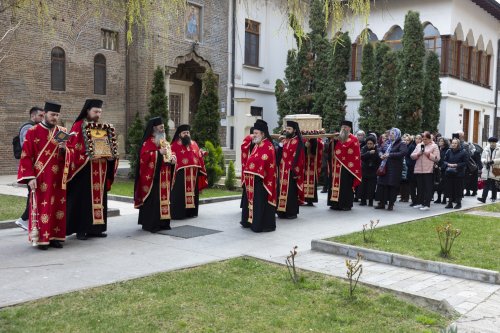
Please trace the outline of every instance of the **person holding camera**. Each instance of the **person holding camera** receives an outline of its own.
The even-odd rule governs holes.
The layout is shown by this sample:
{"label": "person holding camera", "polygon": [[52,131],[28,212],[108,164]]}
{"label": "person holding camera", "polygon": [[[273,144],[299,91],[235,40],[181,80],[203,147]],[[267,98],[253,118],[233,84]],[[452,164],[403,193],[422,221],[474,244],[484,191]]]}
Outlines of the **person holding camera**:
{"label": "person holding camera", "polygon": [[430,209],[430,204],[433,194],[433,178],[434,164],[440,161],[440,153],[437,144],[433,142],[431,134],[427,131],[422,134],[422,143],[418,144],[411,155],[411,158],[417,162],[415,162],[414,173],[417,185],[417,201],[414,207],[419,209],[425,211]]}
{"label": "person holding camera", "polygon": [[[449,208],[460,209],[461,207],[461,202],[463,194],[465,171],[467,163],[468,155],[462,147],[458,138],[452,140],[450,148],[445,153],[441,166],[446,178],[444,185],[444,194],[449,200],[446,208],[451,209]],[[454,202],[456,206],[452,206]]]}
{"label": "person holding camera", "polygon": [[491,190],[492,194],[491,201],[496,202],[497,192],[495,181],[500,179],[500,150],[497,146],[498,139],[495,137],[490,137],[488,140],[490,147],[484,149],[482,155],[481,160],[484,167],[482,168],[481,178],[485,180],[485,186],[482,193],[482,196],[477,198],[480,202],[485,203],[489,191]]}

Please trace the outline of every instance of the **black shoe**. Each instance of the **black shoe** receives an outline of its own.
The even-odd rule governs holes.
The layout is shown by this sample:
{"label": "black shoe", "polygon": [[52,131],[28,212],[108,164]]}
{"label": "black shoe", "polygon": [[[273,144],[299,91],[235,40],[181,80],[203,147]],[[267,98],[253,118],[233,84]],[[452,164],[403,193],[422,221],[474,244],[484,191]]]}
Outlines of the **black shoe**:
{"label": "black shoe", "polygon": [[240,225],[244,228],[250,228],[251,224],[248,222],[246,222],[240,221]]}
{"label": "black shoe", "polygon": [[352,201],[355,202],[359,202],[359,200],[360,199],[356,198]]}
{"label": "black shoe", "polygon": [[329,191],[327,189],[323,189],[319,192],[322,193],[326,193]]}
{"label": "black shoe", "polygon": [[350,211],[351,209],[351,207],[344,207],[340,209],[343,211]]}
{"label": "black shoe", "polygon": [[439,198],[435,200],[434,203],[441,203],[441,201],[442,203],[441,198]]}
{"label": "black shoe", "polygon": [[447,202],[446,198],[445,200],[444,198],[441,203],[442,204],[446,204]]}
{"label": "black shoe", "polygon": [[366,200],[361,200],[360,205],[361,206],[366,206],[367,204],[366,205]]}
{"label": "black shoe", "polygon": [[470,191],[465,191],[467,192],[463,195],[466,196],[471,196],[471,195]]}
{"label": "black shoe", "polygon": [[483,203],[487,202],[486,201],[486,199],[484,198],[477,197],[477,200]]}
{"label": "black shoe", "polygon": [[458,203],[452,208],[457,209],[461,209],[462,208],[461,203]]}
{"label": "black shoe", "polygon": [[313,202],[309,202],[308,201],[307,206],[314,206]]}
{"label": "black shoe", "polygon": [[473,192],[472,192],[471,196],[476,196],[477,194],[477,192],[475,191]]}
{"label": "black shoe", "polygon": [[394,207],[394,204],[389,204],[387,208],[388,211],[393,211]]}
{"label": "black shoe", "polygon": [[385,209],[385,204],[381,204],[379,203],[376,207],[375,205],[375,209]]}
{"label": "black shoe", "polygon": [[48,250],[48,247],[50,246],[46,245],[39,245],[37,246],[39,250],[45,250],[43,251]]}
{"label": "black shoe", "polygon": [[161,225],[160,230],[171,230],[171,227],[169,226],[162,226]]}
{"label": "black shoe", "polygon": [[57,248],[63,248],[63,246],[61,242],[57,240],[51,240],[49,244],[50,247]]}
{"label": "black shoe", "polygon": [[453,208],[452,202],[449,202],[445,207],[446,209],[450,209]]}
{"label": "black shoe", "polygon": [[297,215],[289,215],[291,216],[286,216],[286,219],[296,219],[297,217]]}
{"label": "black shoe", "polygon": [[84,233],[77,233],[76,236],[77,239],[80,240],[87,240],[88,238],[86,234]]}
{"label": "black shoe", "polygon": [[412,203],[408,206],[413,207],[417,205],[418,204],[414,203]]}
{"label": "black shoe", "polygon": [[373,200],[369,200],[368,206],[373,207]]}

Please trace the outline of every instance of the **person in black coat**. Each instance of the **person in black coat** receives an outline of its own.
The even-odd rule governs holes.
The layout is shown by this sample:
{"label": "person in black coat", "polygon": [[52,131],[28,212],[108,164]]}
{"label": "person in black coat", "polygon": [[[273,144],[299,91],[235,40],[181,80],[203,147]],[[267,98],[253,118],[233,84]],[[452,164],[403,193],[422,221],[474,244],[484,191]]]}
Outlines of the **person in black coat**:
{"label": "person in black coat", "polygon": [[422,139],[421,135],[416,135],[415,137],[411,136],[408,137],[406,142],[407,148],[407,152],[404,158],[407,168],[407,179],[409,190],[409,198],[411,202],[410,206],[416,206],[416,180],[414,174],[414,169],[416,161],[411,158],[411,154],[414,150],[417,144],[421,143]]}
{"label": "person in black coat", "polygon": [[[442,164],[443,169],[446,176],[445,191],[446,195],[449,199],[448,205],[444,208],[453,208],[458,209],[461,208],[461,202],[463,195],[464,181],[466,164],[467,164],[468,155],[465,150],[461,147],[459,139],[453,139],[449,150],[445,153],[444,160]],[[453,207],[453,201],[456,205]]]}
{"label": "person in black coat", "polygon": [[446,197],[447,197],[445,192],[446,174],[444,167],[444,159],[445,155],[449,148],[449,140],[443,137],[438,138],[438,144],[440,152],[440,161],[438,162],[438,166],[442,171],[440,177],[439,183],[436,189],[437,195],[437,199],[433,203],[439,203],[446,204]]}
{"label": "person in black coat", "polygon": [[373,200],[375,196],[376,186],[377,182],[377,178],[376,171],[380,164],[379,150],[376,146],[377,139],[373,136],[368,136],[365,141],[365,144],[361,150],[362,181],[358,188],[359,190],[360,206],[366,206],[368,199],[368,205],[373,207]]}
{"label": "person in black coat", "polygon": [[388,203],[388,207],[387,210],[393,210],[400,185],[403,166],[403,160],[407,153],[407,148],[406,143],[402,142],[400,129],[394,128],[390,130],[389,138],[380,150],[379,155],[381,159],[381,168],[385,163],[385,174],[377,178],[377,194],[379,202],[375,209],[385,209],[385,204]]}

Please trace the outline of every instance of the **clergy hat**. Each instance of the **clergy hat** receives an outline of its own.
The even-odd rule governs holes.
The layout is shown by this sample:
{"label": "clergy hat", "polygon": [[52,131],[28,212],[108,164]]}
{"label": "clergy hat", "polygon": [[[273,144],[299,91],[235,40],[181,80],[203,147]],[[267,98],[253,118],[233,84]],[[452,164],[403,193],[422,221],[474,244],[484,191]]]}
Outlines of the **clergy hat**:
{"label": "clergy hat", "polygon": [[163,121],[161,117],[156,117],[152,118],[148,121],[150,122],[152,126],[156,126],[164,124],[163,123]]}
{"label": "clergy hat", "polygon": [[101,108],[103,104],[103,101],[98,99],[86,99],[86,100],[82,109],[79,115],[75,121],[75,122],[83,119],[87,117],[87,111],[94,107],[97,108]]}
{"label": "clergy hat", "polygon": [[454,138],[459,139],[459,134],[457,133],[453,133],[452,135],[452,139],[456,139]]}
{"label": "clergy hat", "polygon": [[349,127],[352,128],[352,124],[353,125],[351,121],[344,120],[342,121],[341,122],[340,126],[344,126],[344,125]]}
{"label": "clergy hat", "polygon": [[255,127],[250,127],[250,134],[253,134],[254,128]]}
{"label": "clergy hat", "polygon": [[172,142],[177,141],[175,140],[179,139],[180,133],[186,131],[190,131],[190,125],[186,124],[181,124],[183,125],[178,126],[174,135]]}
{"label": "clergy hat", "polygon": [[498,138],[494,137],[490,137],[489,139],[488,137],[488,142],[496,142],[494,143],[498,142]]}
{"label": "clergy hat", "polygon": [[297,122],[288,120],[286,124],[287,127],[291,127],[295,129],[295,130],[299,130],[299,124]]}
{"label": "clergy hat", "polygon": [[254,129],[264,132],[268,132],[268,127],[267,122],[264,121],[260,119],[256,119],[258,120],[254,123]]}
{"label": "clergy hat", "polygon": [[44,111],[49,111],[59,113],[61,108],[61,105],[54,102],[45,102]]}

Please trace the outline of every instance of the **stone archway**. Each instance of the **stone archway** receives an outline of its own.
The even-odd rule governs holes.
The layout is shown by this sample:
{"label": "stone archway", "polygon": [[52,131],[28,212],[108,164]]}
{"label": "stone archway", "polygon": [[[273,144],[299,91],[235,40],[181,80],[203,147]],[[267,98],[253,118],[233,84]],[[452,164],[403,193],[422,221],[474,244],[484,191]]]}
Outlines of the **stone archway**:
{"label": "stone archway", "polygon": [[187,123],[191,124],[197,109],[202,88],[202,83],[201,78],[203,73],[211,67],[210,63],[200,56],[194,50],[186,55],[177,57],[174,61],[175,67],[170,67],[166,69],[168,81],[168,86],[170,117],[169,127],[173,129],[183,123]]}

